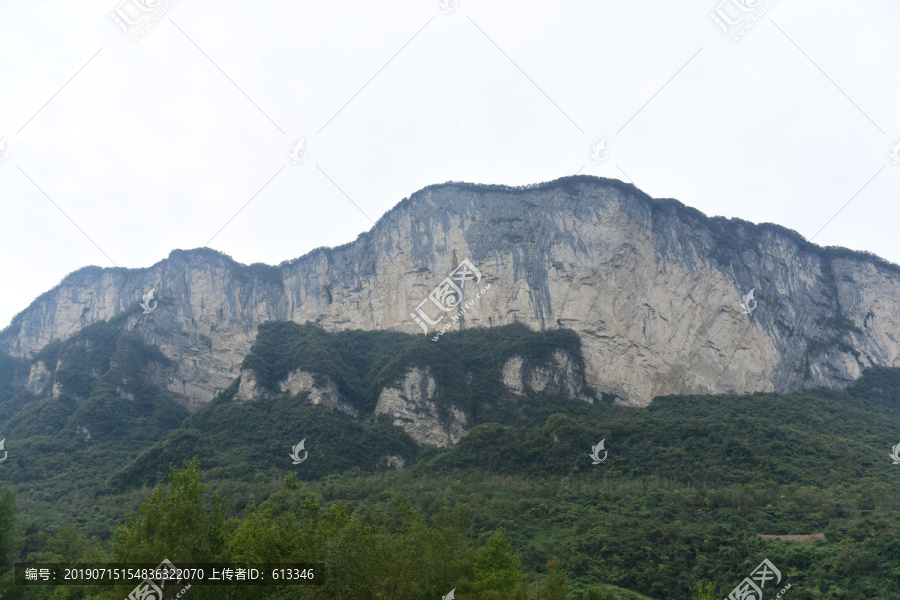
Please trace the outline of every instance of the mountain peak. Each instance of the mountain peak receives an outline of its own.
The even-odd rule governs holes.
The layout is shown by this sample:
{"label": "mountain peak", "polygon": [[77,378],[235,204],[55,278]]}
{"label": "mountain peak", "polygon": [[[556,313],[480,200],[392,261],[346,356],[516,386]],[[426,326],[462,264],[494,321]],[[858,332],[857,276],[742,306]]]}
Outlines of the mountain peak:
{"label": "mountain peak", "polygon": [[[165,387],[192,402],[206,402],[233,381],[261,323],[271,320],[315,323],[326,330],[392,330],[429,335],[440,343],[439,331],[522,323],[535,330],[570,328],[580,336],[586,363],[586,382],[598,393],[612,395],[627,403],[646,406],[657,394],[786,391],[821,385],[847,385],[869,365],[900,366],[900,267],[872,255],[839,248],[819,248],[785,227],[708,216],[673,199],[652,199],[631,183],[580,175],[522,187],[451,182],[424,187],[399,203],[353,242],[334,248],[320,248],[276,266],[262,264],[244,265],[213,249],[173,250],[167,258],[145,269],[81,269],[35,301],[0,334],[0,347],[13,356],[24,357],[95,322],[119,318],[123,329],[136,331],[179,365]],[[462,315],[442,310],[429,297],[461,265],[471,274],[462,287]],[[148,314],[137,307],[152,288],[159,306]],[[752,289],[751,307],[743,305]]]}

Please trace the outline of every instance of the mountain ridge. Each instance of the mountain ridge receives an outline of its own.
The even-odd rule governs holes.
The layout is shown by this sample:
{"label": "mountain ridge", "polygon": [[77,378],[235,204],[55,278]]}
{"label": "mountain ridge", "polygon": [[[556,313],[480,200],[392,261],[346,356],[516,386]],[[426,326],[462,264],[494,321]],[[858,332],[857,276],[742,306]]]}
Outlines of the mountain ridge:
{"label": "mountain ridge", "polygon": [[[655,396],[676,393],[787,391],[822,385],[847,385],[868,365],[900,366],[900,267],[867,252],[818,247],[786,227],[708,216],[674,199],[653,199],[631,184],[579,175],[521,188],[451,182],[429,186],[402,200],[355,240],[333,248],[319,248],[275,266],[258,263],[244,265],[213,249],[173,250],[168,257],[145,269],[82,268],[39,297],[0,333],[0,347],[15,357],[24,357],[93,323],[126,313],[125,329],[140,329],[143,338],[181,365],[165,387],[191,404],[204,404],[233,381],[261,323],[268,320],[312,321],[327,330],[380,329],[422,333],[410,314],[464,258],[477,266],[492,287],[452,329],[522,322],[535,330],[571,328],[580,335],[586,351],[588,383],[598,392],[616,396],[621,402],[644,406]],[[143,317],[135,304],[150,287],[157,287],[159,309]],[[761,309],[747,317],[736,308],[748,290],[755,288]],[[464,286],[463,300],[473,298]]]}

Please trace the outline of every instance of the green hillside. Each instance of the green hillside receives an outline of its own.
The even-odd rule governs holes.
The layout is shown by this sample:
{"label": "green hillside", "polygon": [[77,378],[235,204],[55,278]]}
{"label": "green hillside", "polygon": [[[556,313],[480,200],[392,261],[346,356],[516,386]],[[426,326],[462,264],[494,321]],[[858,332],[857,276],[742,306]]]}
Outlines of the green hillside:
{"label": "green hillside", "polygon": [[[197,456],[210,477],[252,482],[276,477],[290,464],[289,449],[303,439],[312,459],[297,475],[302,479],[314,479],[356,468],[365,472],[387,467],[381,458],[395,455],[410,464],[420,449],[403,429],[392,424],[384,415],[363,426],[372,416],[379,391],[395,382],[411,366],[429,367],[442,393],[437,401],[439,411],[451,405],[465,411],[470,422],[541,423],[552,413],[562,411],[574,415],[600,414],[600,407],[578,400],[542,395],[516,404],[498,401],[503,392],[501,369],[508,357],[518,354],[537,362],[546,361],[557,348],[581,358],[577,338],[569,330],[540,334],[519,325],[465,332],[444,338],[439,346],[423,337],[389,332],[352,331],[327,333],[315,326],[272,321],[261,326],[257,340],[242,367],[253,371],[260,386],[272,395],[248,403],[235,400],[238,381],[196,413],[108,481],[110,489],[121,490],[153,484],[164,479],[170,466]],[[311,405],[306,394],[295,398],[278,391],[278,383],[297,367],[331,379],[360,416],[359,420],[320,405]]]}
{"label": "green hillside", "polygon": [[[818,389],[801,393],[662,397],[644,409],[533,394],[516,402],[503,399],[501,366],[514,353],[541,362],[559,348],[579,357],[577,336],[565,331],[538,333],[516,326],[447,334],[437,343],[393,332],[325,332],[311,325],[266,323],[244,365],[272,395],[256,401],[236,402],[237,382],[191,416],[146,376],[166,366],[165,357],[113,323],[94,326],[32,358],[54,365],[61,388],[56,396],[32,397],[21,385],[29,363],[0,356],[0,437],[7,437],[8,460],[0,464],[0,559],[0,585],[7,598],[50,599],[48,588],[10,586],[11,560],[208,561],[317,561],[332,575],[322,588],[192,588],[187,598],[268,598],[440,598],[454,588],[456,599],[636,599],[635,592],[654,599],[723,598],[766,557],[780,569],[794,599],[900,599],[900,469],[887,455],[900,440],[900,369],[873,368],[847,390]],[[411,366],[429,366],[443,391],[440,401],[462,407],[476,425],[451,450],[420,446],[385,418],[370,420],[378,390]],[[276,391],[276,382],[298,367],[332,379],[362,416],[360,420]],[[74,588],[55,591],[55,598],[124,598],[128,589]],[[826,539],[805,543],[760,538],[760,534],[825,534]],[[310,457],[300,465],[291,465],[290,447],[305,438]],[[603,438],[608,459],[594,466],[587,453]],[[404,469],[390,469],[379,459],[387,454],[405,459]]]}
{"label": "green hillside", "polygon": [[289,322],[267,322],[260,326],[257,341],[241,366],[254,372],[260,385],[274,392],[279,381],[298,368],[332,379],[346,398],[365,416],[373,412],[379,391],[392,384],[410,367],[430,367],[445,401],[464,409],[478,421],[481,411],[493,408],[503,391],[501,372],[503,364],[514,355],[525,356],[538,363],[549,360],[555,349],[565,350],[575,357],[582,372],[584,367],[578,336],[570,330],[535,332],[520,323],[494,328],[477,328],[443,336],[437,344],[430,337],[392,332],[355,330],[329,333],[309,323],[302,325]]}

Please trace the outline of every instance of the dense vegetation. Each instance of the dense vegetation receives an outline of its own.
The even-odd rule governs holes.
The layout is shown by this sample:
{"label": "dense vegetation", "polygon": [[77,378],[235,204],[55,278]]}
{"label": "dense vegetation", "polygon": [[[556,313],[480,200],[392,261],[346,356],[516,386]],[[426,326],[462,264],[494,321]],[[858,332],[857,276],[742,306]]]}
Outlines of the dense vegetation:
{"label": "dense vegetation", "polygon": [[[137,338],[100,324],[67,341],[50,345],[39,357],[55,367],[61,393],[36,399],[21,388],[23,363],[0,356],[0,405],[10,458],[0,465],[0,592],[3,598],[124,598],[131,589],[12,587],[10,566],[14,560],[175,562],[316,560],[332,575],[322,588],[191,588],[185,598],[441,598],[453,588],[458,599],[634,600],[636,591],[656,600],[722,598],[765,557],[779,567],[794,599],[900,599],[900,470],[886,455],[900,440],[900,369],[873,368],[846,391],[825,389],[793,394],[662,397],[645,410],[530,394],[514,403],[504,399],[499,367],[514,353],[545,361],[556,348],[579,356],[577,341],[569,332],[533,333],[519,326],[448,334],[439,343],[388,332],[326,333],[310,325],[266,324],[244,365],[271,394],[252,403],[235,401],[237,383],[190,416],[144,375],[166,365],[164,358]],[[277,391],[277,382],[293,369],[303,368],[333,380],[362,415],[371,414],[378,389],[412,365],[429,366],[445,395],[439,401],[461,405],[477,425],[452,449],[419,448],[404,431],[383,418],[364,422]],[[759,534],[805,534],[825,533],[827,539],[808,543],[761,539]],[[292,465],[287,452],[305,436],[310,455],[302,465]],[[604,438],[609,459],[593,466],[587,452]],[[385,454],[404,457],[407,467],[392,470],[379,460]]]}
{"label": "dense vegetation", "polygon": [[[386,467],[385,457],[400,457],[406,464],[414,460],[419,449],[409,435],[383,415],[364,426],[360,422],[372,416],[379,391],[395,382],[409,367],[428,367],[441,390],[440,410],[452,405],[465,411],[471,423],[490,421],[539,424],[556,411],[587,415],[593,409],[583,401],[549,397],[515,406],[497,401],[503,396],[501,365],[512,355],[528,356],[535,362],[547,361],[554,349],[563,349],[580,359],[577,337],[569,331],[536,334],[520,324],[492,330],[472,330],[434,343],[423,337],[390,332],[351,331],[328,333],[310,324],[272,322],[261,325],[257,341],[243,363],[244,372],[252,372],[259,386],[269,393],[253,402],[235,402],[236,383],[110,479],[106,489],[122,490],[154,484],[164,478],[170,466],[197,456],[211,477],[249,482],[272,479],[291,463],[287,451],[303,438],[306,450],[315,458],[301,471],[301,479],[314,479],[356,467],[367,472]],[[335,382],[343,397],[359,412],[359,418],[279,392],[278,383],[299,368]]]}
{"label": "dense vegetation", "polygon": [[[78,523],[82,532],[103,539],[108,538],[127,510],[137,508],[142,494],[105,504],[97,501],[98,491],[113,469],[126,465],[142,451],[181,424],[188,414],[184,407],[158,387],[150,383],[144,373],[169,367],[169,362],[158,350],[145,346],[136,333],[121,333],[116,323],[94,324],[64,342],[51,343],[29,361],[16,361],[6,356],[0,359],[0,427],[9,458],[2,463],[2,482],[16,489],[26,551],[44,545],[51,530],[55,532],[66,518]],[[28,363],[43,362],[55,380],[56,393],[35,397],[21,383],[28,380]]]}
{"label": "dense vegetation", "polygon": [[520,324],[488,329],[480,328],[462,331],[433,343],[429,336],[416,336],[395,332],[354,330],[329,333],[309,323],[302,325],[290,322],[270,322],[260,325],[258,338],[251,352],[244,360],[243,368],[252,370],[258,383],[272,392],[277,391],[279,383],[292,371],[299,368],[333,380],[342,393],[364,415],[372,413],[381,389],[392,384],[410,367],[428,367],[434,376],[444,401],[464,410],[478,422],[478,411],[495,405],[503,393],[501,369],[508,358],[515,355],[526,356],[536,362],[546,362],[556,349],[564,350],[575,357],[583,367],[578,336],[570,330],[555,330],[537,333]]}

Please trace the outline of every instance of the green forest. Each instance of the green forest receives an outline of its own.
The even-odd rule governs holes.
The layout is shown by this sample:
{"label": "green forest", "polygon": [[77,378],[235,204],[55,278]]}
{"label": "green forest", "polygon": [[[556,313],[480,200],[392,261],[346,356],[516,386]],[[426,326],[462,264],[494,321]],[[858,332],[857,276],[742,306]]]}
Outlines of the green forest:
{"label": "green forest", "polygon": [[[534,332],[517,325],[447,334],[438,342],[393,332],[326,332],[310,324],[266,323],[244,365],[268,393],[255,401],[237,401],[237,382],[191,414],[147,375],[167,367],[166,358],[112,321],[92,326],[24,361],[0,356],[0,415],[9,458],[0,464],[0,599],[123,599],[133,587],[14,585],[15,562],[254,563],[316,563],[323,566],[321,586],[191,586],[184,598],[440,600],[452,591],[457,599],[721,600],[766,558],[780,570],[788,599],[900,599],[900,469],[887,455],[900,440],[900,369],[872,368],[846,389],[817,389],[798,393],[659,397],[643,410],[619,405],[585,388],[583,400],[528,392],[523,399],[503,393],[501,365],[514,354],[540,363],[561,349],[580,360],[578,337],[569,331]],[[379,390],[413,366],[427,366],[435,375],[443,407],[459,407],[474,425],[452,449],[419,445],[387,417],[372,415]],[[359,419],[278,391],[278,382],[297,367],[331,379],[359,412]],[[52,365],[60,393],[36,398],[20,382],[37,359]],[[304,437],[310,458],[295,466],[287,454]],[[825,534],[811,543],[769,539],[760,536]],[[594,466],[588,452],[602,439],[609,455]],[[402,457],[404,468],[390,468],[380,458],[386,455]],[[764,599],[776,597],[767,585]]]}

